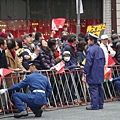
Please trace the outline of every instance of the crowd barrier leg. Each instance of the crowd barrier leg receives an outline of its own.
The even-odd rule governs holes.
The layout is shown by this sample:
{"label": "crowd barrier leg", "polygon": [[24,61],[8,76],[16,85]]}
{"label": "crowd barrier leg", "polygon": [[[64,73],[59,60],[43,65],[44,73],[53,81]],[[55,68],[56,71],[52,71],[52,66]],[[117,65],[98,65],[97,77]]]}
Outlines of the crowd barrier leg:
{"label": "crowd barrier leg", "polygon": [[69,106],[67,97],[65,91],[64,85],[62,81],[62,75],[58,74],[59,76],[62,87],[63,91],[63,98],[62,96],[64,102],[64,97],[65,99],[65,103]]}
{"label": "crowd barrier leg", "polygon": [[75,72],[72,72],[70,73],[72,81],[75,91],[75,93],[77,97],[78,102],[80,102],[80,98],[77,87],[75,80],[74,76],[75,78],[74,73]]}
{"label": "crowd barrier leg", "polygon": [[[46,75],[53,89],[54,89],[54,87],[55,86],[53,82],[53,85],[51,84],[51,79],[50,79],[50,76],[51,76],[51,71],[40,71],[40,73],[42,73],[42,74]],[[52,95],[51,96],[50,99],[47,100],[50,101],[52,99],[54,103],[54,107],[56,107],[57,108],[57,103],[53,91],[52,91]],[[48,106],[49,105],[49,107],[53,106],[53,103],[51,104],[51,102],[49,102]],[[54,73],[53,74],[54,75]],[[50,75],[49,75],[50,74]],[[53,98],[53,99],[52,98]]]}
{"label": "crowd barrier leg", "polygon": [[[81,89],[81,91],[83,95],[84,100],[83,100],[86,104],[87,102],[87,92],[88,86],[87,88],[87,83],[81,81],[83,80],[81,79],[82,75],[81,72],[79,70],[75,71],[77,72],[78,79],[78,83],[77,86],[80,85]],[[81,76],[79,75],[81,74]],[[80,96],[81,96],[81,95],[80,94]]]}

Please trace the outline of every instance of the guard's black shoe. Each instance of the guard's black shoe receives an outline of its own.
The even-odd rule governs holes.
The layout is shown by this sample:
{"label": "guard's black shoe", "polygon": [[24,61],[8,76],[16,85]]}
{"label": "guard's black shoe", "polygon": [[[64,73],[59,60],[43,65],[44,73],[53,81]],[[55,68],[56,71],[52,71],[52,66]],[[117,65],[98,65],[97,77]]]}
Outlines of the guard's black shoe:
{"label": "guard's black shoe", "polygon": [[86,107],[86,110],[92,110],[92,108],[90,107]]}
{"label": "guard's black shoe", "polygon": [[86,107],[86,110],[100,110],[98,109],[93,109],[90,107]]}
{"label": "guard's black shoe", "polygon": [[38,109],[38,110],[35,115],[35,117],[41,117],[43,112],[43,110],[42,109]]}
{"label": "guard's black shoe", "polygon": [[26,110],[24,110],[20,112],[15,114],[14,116],[15,118],[19,118],[23,116],[28,116],[28,111]]}

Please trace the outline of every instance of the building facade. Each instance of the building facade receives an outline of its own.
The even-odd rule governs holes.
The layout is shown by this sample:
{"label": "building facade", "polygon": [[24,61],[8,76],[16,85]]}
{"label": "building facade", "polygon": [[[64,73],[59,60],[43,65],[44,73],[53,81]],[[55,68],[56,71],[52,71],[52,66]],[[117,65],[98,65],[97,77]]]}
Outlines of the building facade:
{"label": "building facade", "polygon": [[120,36],[120,0],[116,0],[116,10],[117,16],[116,14],[117,24],[117,32]]}
{"label": "building facade", "polygon": [[[25,33],[37,32],[38,31],[42,32],[46,38],[48,38],[50,34],[51,30],[51,20],[54,18],[66,18],[65,26],[63,27],[67,27],[69,33],[76,33],[76,23],[77,25],[76,17],[77,19],[76,10],[76,0],[0,0],[0,29],[1,31],[4,27],[8,33],[8,31],[12,32],[14,36],[18,35],[18,37]],[[106,23],[106,28],[105,33],[111,36],[111,34],[116,32],[120,33],[120,14],[119,16],[120,8],[120,0],[82,0],[83,2],[83,7],[84,13],[80,15],[81,21],[81,32],[86,33],[87,26],[89,25],[93,25],[102,23]],[[64,29],[59,29],[61,30],[57,31],[56,37],[60,37],[63,30]],[[116,6],[117,14],[117,18],[115,18],[115,12],[114,13],[115,9],[114,3],[117,7]],[[117,22],[115,22],[115,19],[116,19]],[[116,3],[114,2],[112,1],[116,1]]]}

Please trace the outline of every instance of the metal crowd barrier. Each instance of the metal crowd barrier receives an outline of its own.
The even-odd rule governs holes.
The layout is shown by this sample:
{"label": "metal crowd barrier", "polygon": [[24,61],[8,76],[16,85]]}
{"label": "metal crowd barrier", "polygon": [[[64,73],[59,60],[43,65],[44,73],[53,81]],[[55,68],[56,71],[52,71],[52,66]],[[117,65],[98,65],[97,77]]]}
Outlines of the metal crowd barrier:
{"label": "metal crowd barrier", "polygon": [[[50,82],[53,89],[52,94],[47,100],[48,100],[48,102],[47,106],[43,106],[44,109],[47,110],[52,110],[56,109],[72,107],[81,105],[85,105],[89,104],[90,100],[90,96],[88,87],[87,83],[83,82],[82,79],[82,71],[79,69],[76,69],[72,70],[65,70],[65,72],[60,74],[56,74],[56,71],[47,70],[43,70],[39,71],[39,72],[48,77],[49,82]],[[1,116],[3,115],[7,115],[8,113],[12,113],[17,112],[17,108],[15,107],[14,102],[11,96],[12,96],[13,92],[18,92],[16,91],[14,91],[10,93],[7,92],[2,95],[0,95],[0,112]],[[2,79],[2,88],[7,88],[21,81],[25,78],[26,74],[31,74],[29,73],[15,73],[15,72],[3,78]],[[105,97],[104,97],[106,102],[109,101],[115,100],[117,97],[116,92],[115,85],[113,81],[108,81],[103,84],[104,93]],[[120,66],[113,66],[112,69],[112,74],[113,78],[118,77],[120,74]],[[29,85],[28,88],[24,89],[23,88],[19,90],[19,91],[27,93],[29,93]]]}

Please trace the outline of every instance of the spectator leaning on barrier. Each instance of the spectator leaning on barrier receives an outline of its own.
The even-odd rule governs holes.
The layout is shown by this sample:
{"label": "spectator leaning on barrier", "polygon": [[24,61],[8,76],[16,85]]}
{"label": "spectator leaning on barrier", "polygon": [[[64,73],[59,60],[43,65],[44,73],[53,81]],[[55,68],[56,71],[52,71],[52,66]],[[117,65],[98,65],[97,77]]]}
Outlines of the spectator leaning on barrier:
{"label": "spectator leaning on barrier", "polygon": [[23,66],[19,63],[19,60],[16,54],[15,50],[16,44],[14,39],[8,39],[7,42],[7,49],[5,51],[7,60],[8,68],[15,71],[24,70],[25,70]]}
{"label": "spectator leaning on barrier", "polygon": [[23,41],[23,45],[24,51],[26,51],[27,52],[29,56],[25,57],[25,61],[23,62],[23,66],[26,67],[24,68],[28,70],[29,69],[29,65],[28,64],[29,60],[33,60],[38,57],[39,53],[40,50],[38,46],[37,45],[34,49],[32,46],[33,42],[30,36],[28,35],[30,34],[26,34],[22,37]]}
{"label": "spectator leaning on barrier", "polygon": [[75,62],[79,63],[79,59],[76,52],[77,51],[76,46],[77,42],[78,42],[76,38],[76,35],[75,34],[71,34],[68,38],[68,42],[65,43],[63,49],[62,48],[62,53],[65,51],[69,51],[71,55],[71,57]]}
{"label": "spectator leaning on barrier", "polygon": [[32,40],[29,35],[30,34],[25,34],[22,38],[24,42],[23,41],[23,46],[24,50],[28,52],[31,58],[31,60],[33,60],[38,56],[39,52],[39,48],[36,47],[34,51],[31,45],[32,44]]}
{"label": "spectator leaning on barrier", "polygon": [[8,92],[15,90],[19,90],[21,88],[27,87],[29,84],[29,88],[31,92],[31,93],[28,94],[19,92],[15,92],[13,95],[13,99],[15,104],[18,109],[18,113],[14,115],[15,118],[19,118],[23,116],[28,116],[28,113],[27,108],[23,103],[23,102],[27,103],[27,106],[31,108],[31,109],[35,115],[35,117],[41,117],[43,110],[41,108],[42,106],[47,104],[47,97],[49,97],[52,91],[52,89],[48,80],[46,76],[42,75],[38,70],[39,66],[39,61],[31,61],[29,62],[30,70],[33,73],[31,74],[26,76],[26,77],[23,81],[18,83],[19,84],[15,84],[7,89],[2,89],[0,90],[0,94],[2,94],[8,90]]}
{"label": "spectator leaning on barrier", "polygon": [[104,97],[104,92],[102,86],[102,85],[104,81],[104,72],[105,58],[103,50],[97,45],[97,41],[98,37],[96,35],[89,33],[88,39],[87,43],[88,42],[89,47],[86,52],[86,62],[84,68],[84,78],[86,75],[86,82],[88,83],[89,87],[90,94],[91,98],[91,105],[90,107],[86,107],[87,110],[94,110],[103,109]]}
{"label": "spectator leaning on barrier", "polygon": [[71,70],[72,69],[76,68],[80,68],[81,67],[76,64],[78,63],[73,60],[72,59],[69,51],[64,51],[63,54],[63,60],[65,64],[65,67],[63,68]]}
{"label": "spectator leaning on barrier", "polygon": [[54,57],[52,53],[51,54],[52,51],[48,48],[47,41],[45,40],[41,40],[41,44],[39,56],[35,59],[40,61],[41,68],[42,70],[49,69],[53,66],[54,66]]}
{"label": "spectator leaning on barrier", "polygon": [[101,42],[100,46],[103,50],[105,55],[106,64],[104,65],[108,66],[108,55],[112,55],[110,56],[114,57],[116,53],[116,51],[114,51],[108,43],[108,36],[106,35],[102,35],[101,38]]}
{"label": "spectator leaning on barrier", "polygon": [[5,52],[6,46],[7,48],[6,40],[5,40],[2,38],[0,38],[0,68],[8,68],[8,66]]}
{"label": "spectator leaning on barrier", "polygon": [[[15,39],[16,43],[16,48],[15,46],[16,53],[18,57],[20,64],[24,66],[23,67],[27,70],[29,69],[27,68],[25,62],[26,64],[27,60],[30,60],[31,58],[27,51],[24,51],[23,44],[22,46],[22,41],[18,38]],[[29,67],[29,66],[28,65],[28,67]]]}

